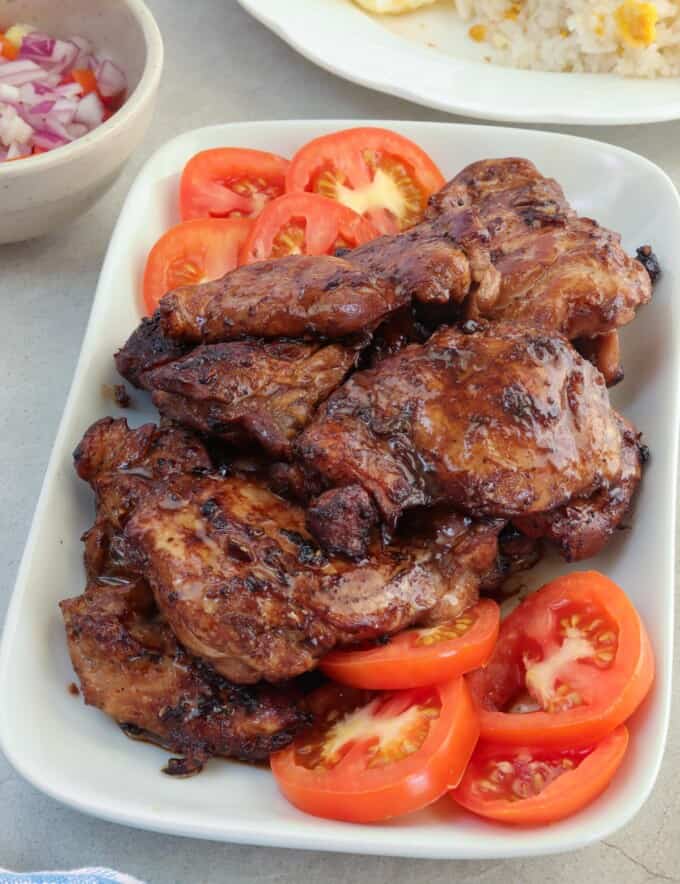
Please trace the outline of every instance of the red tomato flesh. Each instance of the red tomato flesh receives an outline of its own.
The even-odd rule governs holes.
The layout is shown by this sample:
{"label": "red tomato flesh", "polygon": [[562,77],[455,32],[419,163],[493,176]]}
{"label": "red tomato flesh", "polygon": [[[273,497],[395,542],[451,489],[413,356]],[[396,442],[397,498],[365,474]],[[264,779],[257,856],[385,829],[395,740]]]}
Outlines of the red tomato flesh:
{"label": "red tomato flesh", "polygon": [[390,130],[368,127],[360,127],[322,136],[309,142],[294,155],[286,179],[286,192],[313,192],[342,203],[365,217],[380,234],[392,234],[409,227],[421,220],[429,197],[444,185],[445,180],[432,159],[412,141]]}
{"label": "red tomato flesh", "polygon": [[350,649],[333,651],[322,660],[321,669],[333,680],[365,689],[407,689],[448,681],[483,665],[492,653],[498,634],[500,617],[498,605],[490,599],[483,599],[451,622],[428,628],[408,629],[389,639],[386,644],[375,645],[367,649]]}
{"label": "red tomato flesh", "polygon": [[192,285],[219,278],[237,266],[239,253],[253,223],[244,218],[224,219],[212,219],[208,218],[189,221],[178,224],[163,235],[150,251],[145,268],[143,286],[144,304],[149,315],[154,312],[160,300],[167,292],[184,285]]}
{"label": "red tomato flesh", "polygon": [[654,661],[650,643],[642,621],[625,593],[612,581],[598,572],[575,572],[558,578],[527,597],[501,624],[498,643],[486,667],[467,676],[479,709],[483,739],[501,743],[546,745],[568,747],[591,745],[610,733],[633,713],[650,689],[654,674]]}
{"label": "red tomato flesh", "polygon": [[296,254],[317,255],[332,254],[340,248],[353,248],[374,238],[378,235],[371,225],[352,210],[336,202],[314,194],[297,193],[282,196],[269,203],[256,220],[241,256],[241,264],[247,264],[271,258],[279,258]]}
{"label": "red tomato flesh", "polygon": [[455,802],[479,816],[509,824],[530,825],[550,823],[571,815],[591,803],[608,786],[623,760],[628,742],[628,730],[622,725],[596,745],[582,749],[558,750],[536,747],[508,746],[484,742],[478,744],[459,787],[450,793]]}
{"label": "red tomato flesh", "polygon": [[418,690],[373,694],[337,685],[325,685],[309,699],[317,723],[289,747],[271,756],[272,771],[283,794],[299,809],[318,816],[354,822],[380,821],[415,811],[429,805],[460,781],[478,739],[479,727],[476,712],[464,679],[457,679],[443,685]]}
{"label": "red tomato flesh", "polygon": [[287,160],[275,154],[256,150],[226,147],[202,151],[190,159],[183,170],[180,185],[180,212],[183,220],[205,217],[223,218],[256,217],[268,202],[284,193],[286,171],[289,165]]}

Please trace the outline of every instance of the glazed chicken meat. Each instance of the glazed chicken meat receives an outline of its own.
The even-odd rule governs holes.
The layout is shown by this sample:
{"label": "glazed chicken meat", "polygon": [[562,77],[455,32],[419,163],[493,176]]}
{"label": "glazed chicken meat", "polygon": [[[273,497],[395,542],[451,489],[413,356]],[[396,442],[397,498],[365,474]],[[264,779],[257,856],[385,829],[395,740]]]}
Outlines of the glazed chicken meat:
{"label": "glazed chicken meat", "polygon": [[412,345],[368,371],[359,372],[333,394],[294,446],[304,468],[338,490],[325,491],[313,507],[323,506],[324,518],[313,517],[311,524],[323,546],[337,546],[335,531],[344,532],[353,515],[349,508],[336,503],[336,496],[347,497],[347,489],[359,485],[375,504],[375,516],[392,529],[406,508],[446,503],[470,515],[506,518],[555,510],[574,498],[587,498],[598,490],[621,485],[624,470],[624,441],[618,417],[611,407],[602,375],[559,335],[526,326],[501,322],[482,327],[469,322],[461,328],[442,328],[423,345]]}
{"label": "glazed chicken meat", "polygon": [[636,427],[611,406],[608,388],[622,377],[618,332],[650,298],[659,267],[650,246],[629,257],[617,234],[574,212],[557,181],[544,177],[528,160],[509,158],[474,162],[431,198],[422,222],[398,234],[323,256],[294,255],[240,267],[220,279],[170,291],[114,356],[118,372],[153,401],[161,420],[132,429],[124,419],[105,418],[92,425],[75,451],[76,472],[93,489],[96,508],[93,526],[83,535],[86,591],[61,603],[71,657],[86,702],[105,711],[132,737],[149,740],[178,755],[167,768],[175,774],[193,773],[214,755],[257,760],[288,744],[313,715],[305,699],[306,680],[329,650],[386,640],[407,627],[447,625],[485,594],[501,594],[509,576],[536,563],[545,541],[570,562],[596,555],[628,517],[648,452]]}

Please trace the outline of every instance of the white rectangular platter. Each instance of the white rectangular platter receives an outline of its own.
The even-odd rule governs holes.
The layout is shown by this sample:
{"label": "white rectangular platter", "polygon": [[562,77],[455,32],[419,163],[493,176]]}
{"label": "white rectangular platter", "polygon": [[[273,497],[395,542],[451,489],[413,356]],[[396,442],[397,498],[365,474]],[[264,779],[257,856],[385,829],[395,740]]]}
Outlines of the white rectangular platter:
{"label": "white rectangular platter", "polygon": [[[166,144],[147,163],[132,188],[119,219],[104,264],[74,381],[51,457],[8,614],[0,659],[0,742],[10,761],[26,779],[53,797],[87,813],[137,827],[225,841],[324,850],[436,858],[483,858],[537,855],[577,848],[606,836],[630,820],[652,790],[663,753],[669,713],[673,617],[676,466],[678,442],[678,289],[680,285],[680,203],[672,183],[658,168],[634,154],[601,143],[549,133],[476,126],[381,121],[424,146],[449,178],[470,162],[485,157],[516,155],[531,158],[543,173],[557,178],[578,211],[620,231],[627,249],[652,242],[664,271],[652,301],[622,336],[626,380],[612,392],[615,404],[642,429],[652,452],[629,531],[619,531],[603,554],[587,564],[605,571],[626,589],[646,621],[656,654],[658,675],[651,695],[631,723],[632,742],[623,767],[607,792],[585,811],[559,824],[537,829],[514,830],[472,818],[444,799],[430,810],[388,824],[359,826],[317,819],[298,812],[279,795],[268,770],[214,759],[200,776],[187,780],[172,779],[159,772],[165,756],[159,749],[127,740],[112,721],[67,692],[73,677],[57,602],[82,591],[84,582],[79,536],[93,521],[93,496],[72,470],[71,452],[90,423],[107,414],[125,414],[133,426],[155,417],[145,394],[135,392],[132,411],[118,412],[105,388],[117,379],[111,356],[138,323],[140,280],[147,252],[161,233],[177,220],[177,184],[184,162],[197,151],[222,145],[247,146],[290,155],[309,138],[358,123],[354,121],[303,121],[220,125],[187,133]],[[553,558],[527,577],[531,588],[568,567]]]}

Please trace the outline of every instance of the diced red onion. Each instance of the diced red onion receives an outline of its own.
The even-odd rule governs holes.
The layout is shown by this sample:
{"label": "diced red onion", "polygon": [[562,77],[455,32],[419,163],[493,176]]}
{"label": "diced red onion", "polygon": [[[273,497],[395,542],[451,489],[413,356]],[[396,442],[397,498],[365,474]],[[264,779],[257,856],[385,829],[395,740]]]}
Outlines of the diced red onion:
{"label": "diced red onion", "polygon": [[28,59],[40,62],[52,60],[56,40],[43,33],[37,32],[33,32],[28,34],[23,38],[19,54],[20,59]]}
{"label": "diced red onion", "polygon": [[63,145],[69,142],[70,139],[61,137],[47,130],[37,129],[34,134],[33,139],[34,145],[42,148],[45,150],[49,150]]}
{"label": "diced red onion", "polygon": [[82,99],[79,103],[75,114],[74,121],[85,125],[92,129],[101,124],[104,118],[104,107],[96,92],[91,92]]}
{"label": "diced red onion", "polygon": [[[18,59],[10,61],[0,55],[0,162],[30,155],[34,147],[51,150],[83,136],[103,122],[107,112],[105,105],[107,99],[125,92],[127,84],[124,72],[107,57],[94,54],[88,40],[78,36],[65,40],[53,38],[46,34],[35,31],[24,35]],[[82,86],[77,82],[64,82],[75,68],[92,70],[97,80],[97,91],[84,96]]]}
{"label": "diced red onion", "polygon": [[0,82],[0,102],[9,102],[13,104],[19,102],[21,94],[20,90],[18,87]]}
{"label": "diced red onion", "polygon": [[112,97],[121,93],[126,87],[126,78],[122,70],[109,59],[103,59],[95,71],[99,90],[102,96],[106,98]]}
{"label": "diced red onion", "polygon": [[71,139],[74,140],[81,137],[85,135],[90,131],[88,127],[84,124],[74,122],[74,123],[69,124],[65,127]]}
{"label": "diced red onion", "polygon": [[11,160],[29,156],[32,151],[31,145],[13,142],[8,149],[7,160]]}
{"label": "diced red onion", "polygon": [[0,67],[0,83],[19,86],[25,83],[35,83],[49,78],[49,72],[38,66],[35,62],[25,59],[18,59],[10,62]]}
{"label": "diced red onion", "polygon": [[83,91],[82,87],[79,83],[76,82],[72,83],[65,83],[54,88],[54,93],[64,98],[76,99],[82,96]]}

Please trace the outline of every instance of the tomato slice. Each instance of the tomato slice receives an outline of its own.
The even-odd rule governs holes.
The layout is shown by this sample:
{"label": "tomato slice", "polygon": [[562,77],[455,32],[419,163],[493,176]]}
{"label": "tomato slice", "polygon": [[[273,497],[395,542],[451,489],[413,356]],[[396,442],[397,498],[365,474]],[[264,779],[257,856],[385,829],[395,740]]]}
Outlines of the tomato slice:
{"label": "tomato slice", "polygon": [[448,681],[483,665],[492,653],[498,635],[500,616],[498,604],[488,599],[481,599],[478,604],[464,612],[452,622],[433,627],[408,629],[389,639],[386,644],[374,645],[367,649],[353,649],[333,651],[322,660],[321,668],[330,678],[341,683],[368,689],[401,689],[414,688]]}
{"label": "tomato slice", "polygon": [[228,219],[198,219],[180,223],[165,233],[152,248],[148,256],[144,274],[143,289],[144,304],[149,314],[153,313],[163,295],[169,291],[180,286],[200,283],[218,278],[237,266],[239,253],[250,231],[252,222],[243,218]]}
{"label": "tomato slice", "polygon": [[227,218],[244,217],[252,218],[258,215],[267,202],[281,195],[285,187],[285,177],[289,164],[288,160],[275,154],[256,150],[226,147],[202,151],[190,159],[183,170],[180,185],[180,212],[183,220],[205,217]]}
{"label": "tomato slice", "polygon": [[462,678],[442,685],[416,690],[374,694],[329,683],[310,697],[310,707],[315,715],[316,725],[296,739],[292,745],[271,757],[272,771],[283,794],[299,809],[318,816],[354,822],[368,822],[384,820],[420,809],[432,803],[460,781],[478,739],[479,727],[477,715],[468,688]]}
{"label": "tomato slice", "polygon": [[409,227],[421,220],[429,197],[444,185],[445,179],[430,157],[419,147],[408,139],[389,130],[379,128],[363,127],[338,132],[312,140],[298,151],[293,158],[286,179],[286,192],[308,191],[317,193],[342,203],[367,218],[380,234],[392,234]]}
{"label": "tomato slice", "polygon": [[295,193],[282,196],[269,203],[256,220],[241,255],[241,264],[247,264],[262,260],[296,254],[318,255],[333,254],[338,248],[353,248],[376,237],[377,233],[370,223],[350,209],[336,202],[314,194]]}
{"label": "tomato slice", "polygon": [[552,581],[528,597],[502,622],[496,647],[486,667],[467,676],[479,709],[483,739],[501,743],[546,745],[568,747],[591,745],[611,732],[631,715],[649,691],[654,677],[654,658],[644,625],[626,594],[612,581],[598,572],[574,572]]}
{"label": "tomato slice", "polygon": [[571,815],[589,804],[607,787],[621,764],[627,748],[629,736],[627,728],[622,725],[594,746],[582,749],[560,750],[538,747],[510,746],[484,742],[478,744],[460,785],[449,794],[459,805],[480,816],[510,824],[542,824],[556,821]]}

